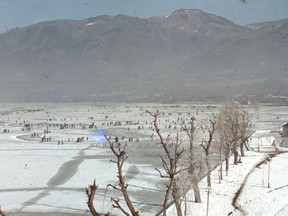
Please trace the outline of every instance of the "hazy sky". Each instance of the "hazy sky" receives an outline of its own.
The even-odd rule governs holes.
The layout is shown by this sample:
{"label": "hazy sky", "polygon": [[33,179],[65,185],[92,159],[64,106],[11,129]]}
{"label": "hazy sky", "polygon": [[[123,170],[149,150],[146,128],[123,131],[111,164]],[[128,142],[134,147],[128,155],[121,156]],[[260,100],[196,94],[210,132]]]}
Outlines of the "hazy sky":
{"label": "hazy sky", "polygon": [[112,15],[123,14],[145,18],[157,15],[161,15],[168,14],[180,8],[194,8],[203,10],[205,12],[210,13],[224,17],[238,24],[246,24],[279,19],[288,18],[288,0],[246,0],[244,4],[241,0],[0,0],[0,32],[4,32],[8,29],[30,25],[42,21],[60,19],[80,19],[102,15]]}

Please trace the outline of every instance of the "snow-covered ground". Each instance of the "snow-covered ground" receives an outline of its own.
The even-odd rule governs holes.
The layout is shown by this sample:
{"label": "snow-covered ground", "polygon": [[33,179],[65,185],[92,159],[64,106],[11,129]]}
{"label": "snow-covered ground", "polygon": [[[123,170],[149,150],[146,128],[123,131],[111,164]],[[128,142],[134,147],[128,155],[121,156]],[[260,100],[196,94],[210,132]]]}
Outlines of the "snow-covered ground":
{"label": "snow-covered ground", "polygon": [[[123,168],[126,179],[129,184],[129,190],[136,207],[145,215],[155,215],[159,210],[163,201],[164,182],[154,168],[162,165],[159,156],[161,150],[154,145],[156,136],[152,129],[152,118],[146,114],[145,110],[153,111],[157,108],[161,112],[159,125],[164,134],[170,132],[174,133],[179,132],[179,124],[189,120],[190,115],[205,119],[207,115],[216,111],[217,106],[183,104],[179,105],[137,104],[108,104],[104,105],[86,104],[2,104],[0,112],[0,203],[2,210],[10,215],[28,215],[33,213],[40,215],[51,213],[57,215],[68,213],[75,215],[90,215],[87,207],[85,189],[95,178],[99,187],[94,202],[97,209],[103,212],[109,211],[113,212],[110,198],[116,192],[106,191],[106,185],[110,183],[117,184],[116,169],[115,164],[109,162],[113,157],[111,150],[102,147],[101,135],[103,131],[109,135],[119,137],[120,141],[134,147],[131,154]],[[285,184],[285,161],[287,161],[287,153],[273,158],[270,167],[270,189],[267,189],[267,165],[262,166],[254,172],[248,180],[247,185],[239,199],[238,203],[247,213],[258,210],[265,210],[264,215],[279,211],[288,204],[278,200],[278,195],[287,200],[285,193],[286,187],[275,189]],[[213,183],[210,195],[209,210],[211,215],[226,215],[232,210],[233,214],[237,214],[231,204],[234,193],[241,184],[246,174],[255,163],[266,156],[262,153],[254,152],[247,152],[247,157],[243,158],[243,163],[236,166],[232,165],[228,176],[224,176],[224,180],[219,185],[217,169],[213,174]],[[258,107],[255,112],[255,124],[252,130],[279,130],[287,120],[287,107]],[[201,184],[203,204],[194,204],[190,198],[187,207],[191,208],[190,215],[206,215],[206,193],[205,178]],[[251,208],[258,200],[263,199],[263,204],[266,196],[271,210],[267,211],[268,204]],[[52,141],[40,142],[47,128]],[[74,125],[67,128],[59,129],[60,124]],[[32,124],[31,131],[26,129],[24,124]],[[78,137],[84,137],[83,142],[75,143]],[[255,137],[255,142],[259,143],[259,137]],[[36,133],[36,137],[31,137],[32,133]],[[255,212],[250,215],[262,215]],[[113,125],[121,121],[121,125]],[[277,173],[277,169],[283,169],[282,171]],[[90,128],[92,122],[96,124]],[[134,138],[130,143],[129,138]],[[265,141],[260,141],[262,146]]]}
{"label": "snow-covered ground", "polygon": [[[186,209],[188,215],[219,215],[219,216],[226,215],[263,215],[267,216],[274,215],[280,216],[288,215],[288,171],[287,167],[288,155],[288,149],[280,148],[284,153],[279,154],[271,159],[269,163],[264,163],[258,167],[254,168],[259,162],[271,157],[268,153],[262,153],[251,151],[246,152],[246,156],[242,158],[242,163],[233,166],[233,157],[230,161],[230,170],[227,177],[225,174],[223,180],[219,181],[219,169],[215,169],[212,173],[212,186],[209,195],[209,202],[208,199],[208,194],[207,183],[205,177],[200,183],[202,203],[198,204],[193,201],[193,192],[191,191],[187,194]],[[244,185],[242,191],[236,202],[236,206],[241,209],[235,209],[232,204],[233,199],[240,188],[243,183]],[[272,146],[266,136],[265,138],[260,138],[263,146]],[[168,210],[168,215],[176,215],[175,207],[171,206]],[[244,183],[245,176],[248,176],[247,181]],[[183,209],[185,209],[185,204],[183,204]],[[207,213],[207,206],[208,208],[208,214]]]}

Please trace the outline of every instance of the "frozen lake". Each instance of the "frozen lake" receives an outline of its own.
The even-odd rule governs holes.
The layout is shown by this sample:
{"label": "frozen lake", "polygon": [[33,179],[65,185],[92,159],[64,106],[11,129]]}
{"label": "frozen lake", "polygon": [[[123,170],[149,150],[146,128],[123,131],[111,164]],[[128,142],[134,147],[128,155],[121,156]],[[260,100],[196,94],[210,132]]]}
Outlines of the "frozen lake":
{"label": "frozen lake", "polygon": [[[145,113],[145,109],[154,112],[157,108],[160,112],[160,120],[159,124],[162,133],[166,135],[171,132],[175,138],[177,132],[185,144],[187,138],[180,129],[180,125],[189,122],[190,117],[194,114],[197,119],[208,119],[211,114],[217,111],[219,105],[195,104],[166,105],[160,104],[46,104],[41,103],[29,104],[4,104],[0,108],[0,160],[1,166],[0,189],[0,204],[3,210],[10,215],[31,215],[35,213],[59,215],[69,213],[75,215],[91,215],[87,210],[85,189],[95,178],[99,187],[94,202],[97,209],[104,212],[112,210],[110,197],[118,196],[116,192],[106,188],[107,183],[117,184],[116,165],[108,161],[115,158],[113,154],[104,144],[103,134],[111,136],[113,140],[117,137],[121,143],[128,143],[128,159],[124,166],[125,179],[129,185],[128,189],[137,208],[146,215],[155,215],[161,208],[165,186],[164,180],[160,178],[158,173],[154,168],[162,168],[159,155],[163,153],[160,147],[155,144],[157,137],[152,125],[153,118]],[[253,130],[282,130],[281,126],[288,121],[288,107],[259,106],[255,107],[250,106],[249,110],[254,114]],[[213,164],[215,165],[218,158],[216,153],[213,153]]]}

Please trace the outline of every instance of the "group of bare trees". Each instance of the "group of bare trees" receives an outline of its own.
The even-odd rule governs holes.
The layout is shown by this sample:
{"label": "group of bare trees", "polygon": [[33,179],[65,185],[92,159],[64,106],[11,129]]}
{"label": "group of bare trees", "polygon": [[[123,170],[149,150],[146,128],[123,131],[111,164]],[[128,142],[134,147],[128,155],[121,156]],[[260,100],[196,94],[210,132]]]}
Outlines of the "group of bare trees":
{"label": "group of bare trees", "polygon": [[[251,116],[249,112],[238,104],[230,102],[219,108],[219,112],[209,116],[209,120],[204,124],[192,116],[189,123],[181,126],[182,131],[187,138],[188,142],[183,144],[183,140],[179,138],[178,132],[174,137],[171,132],[165,137],[158,124],[159,120],[159,111],[154,112],[146,111],[153,119],[153,125],[158,138],[157,143],[162,147],[165,154],[160,157],[162,164],[162,169],[155,168],[161,178],[167,179],[166,184],[166,188],[164,194],[162,208],[162,215],[167,215],[168,202],[172,201],[175,205],[176,211],[178,216],[186,215],[186,204],[182,205],[184,199],[187,191],[183,191],[183,185],[180,183],[180,179],[186,176],[188,180],[189,188],[193,190],[194,194],[194,201],[200,204],[201,200],[200,190],[198,185],[200,180],[199,173],[197,169],[197,159],[195,153],[195,145],[202,147],[204,151],[206,170],[207,184],[207,188],[211,188],[211,175],[212,169],[210,159],[210,155],[211,147],[217,148],[220,156],[219,167],[220,172],[219,181],[223,179],[222,168],[222,161],[225,160],[226,164],[226,175],[228,175],[229,165],[229,157],[234,154],[234,164],[241,162],[240,158],[244,156],[244,148],[248,149],[247,143],[249,128],[251,124]],[[118,187],[110,184],[106,187],[110,187],[121,192],[125,202],[121,202],[117,199],[112,197],[113,207],[119,209],[125,215],[131,215],[136,216],[140,215],[139,211],[135,208],[129,196],[128,186],[125,182],[122,168],[125,161],[127,159],[126,150],[127,145],[122,146],[119,142],[113,143],[109,137],[105,137],[116,159],[111,161],[117,165]],[[101,215],[95,209],[93,205],[93,201],[97,188],[95,181],[86,191],[88,198],[88,205],[92,215]],[[195,138],[200,129],[202,132],[202,140],[200,144],[195,142]],[[172,141],[175,145],[169,145]],[[104,214],[109,216],[109,213]]]}
{"label": "group of bare trees", "polygon": [[[217,131],[219,147],[220,161],[222,161],[224,154],[225,163],[225,167],[226,175],[228,175],[229,167],[229,159],[232,153],[234,157],[234,164],[237,165],[241,160],[244,155],[244,147],[249,150],[247,143],[248,142],[249,134],[251,127],[251,119],[252,117],[248,110],[241,107],[239,104],[230,102],[230,103],[225,105],[221,107],[217,116],[216,115],[217,127]],[[222,167],[222,163],[220,163],[220,179],[223,179]]]}

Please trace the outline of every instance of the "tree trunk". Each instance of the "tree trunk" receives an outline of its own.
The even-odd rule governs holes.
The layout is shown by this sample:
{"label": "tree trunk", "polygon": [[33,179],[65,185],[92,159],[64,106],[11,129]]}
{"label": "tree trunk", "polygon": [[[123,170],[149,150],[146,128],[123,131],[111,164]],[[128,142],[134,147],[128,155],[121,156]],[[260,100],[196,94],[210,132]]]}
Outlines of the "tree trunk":
{"label": "tree trunk", "polygon": [[198,184],[199,183],[199,179],[197,175],[196,176],[195,160],[194,149],[190,147],[190,167],[189,174],[191,178],[191,181],[194,194],[195,202],[197,203],[201,203],[201,196]]}
{"label": "tree trunk", "polygon": [[168,205],[167,205],[168,203],[169,193],[171,189],[172,185],[172,181],[170,181],[168,185],[166,185],[167,188],[165,192],[163,204],[163,209],[162,213],[163,211],[162,215],[165,216],[168,214],[166,213]]}
{"label": "tree trunk", "polygon": [[240,146],[241,157],[244,157],[245,156],[244,149],[244,142],[246,141],[241,141]]}
{"label": "tree trunk", "polygon": [[238,151],[237,150],[233,150],[234,158],[234,165],[237,165],[238,163]]}
{"label": "tree trunk", "polygon": [[177,212],[177,216],[182,216],[182,212],[180,199],[181,199],[179,194],[179,190],[177,184],[176,185],[176,181],[174,178],[173,185],[172,194],[175,205]]}
{"label": "tree trunk", "polygon": [[245,140],[244,145],[247,151],[249,151],[249,148],[247,144],[248,141],[246,141]]}
{"label": "tree trunk", "polygon": [[120,188],[125,200],[126,204],[130,211],[133,216],[138,216],[139,214],[139,213],[134,207],[131,200],[130,199],[127,189],[127,185],[125,184],[124,179],[122,172],[122,166],[125,159],[125,151],[122,151],[117,157],[118,161],[117,159],[118,174],[119,184]]}
{"label": "tree trunk", "polygon": [[201,200],[200,189],[199,191],[198,181],[197,183],[193,183],[192,187],[193,187],[195,202],[197,203],[201,203],[202,201]]}
{"label": "tree trunk", "polygon": [[177,216],[182,216],[181,204],[179,199],[175,202],[175,206],[177,211]]}
{"label": "tree trunk", "polygon": [[211,187],[211,168],[210,161],[209,152],[206,152],[206,159],[207,173],[207,184],[208,188]]}
{"label": "tree trunk", "polygon": [[223,169],[222,164],[223,166],[222,159],[222,149],[220,149],[220,159],[219,174],[219,183],[221,179],[222,181],[223,179]]}
{"label": "tree trunk", "polygon": [[226,172],[226,176],[228,176],[229,166],[229,157],[226,157],[225,159],[226,169],[225,167]]}

